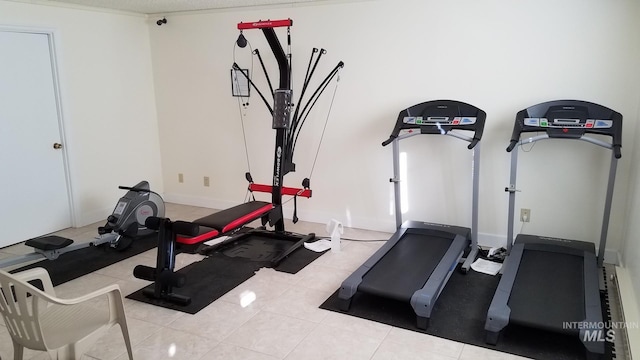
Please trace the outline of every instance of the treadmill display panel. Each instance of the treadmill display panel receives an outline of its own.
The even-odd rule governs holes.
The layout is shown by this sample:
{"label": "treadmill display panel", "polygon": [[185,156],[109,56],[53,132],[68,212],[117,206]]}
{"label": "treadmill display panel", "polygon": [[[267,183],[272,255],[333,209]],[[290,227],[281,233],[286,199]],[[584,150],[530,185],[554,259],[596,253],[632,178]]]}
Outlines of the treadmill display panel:
{"label": "treadmill display panel", "polygon": [[545,132],[551,138],[579,139],[588,133],[609,136],[613,139],[611,143],[616,158],[620,158],[621,154],[620,150],[622,137],[622,114],[601,105],[584,101],[574,100],[557,100],[538,104],[522,110],[517,113],[512,135],[507,151],[512,151],[520,140],[521,134],[531,132]]}
{"label": "treadmill display panel", "polygon": [[475,124],[477,117],[424,117],[420,116],[416,117],[412,116],[406,116],[403,120],[403,124],[418,125],[448,125],[459,126]]}
{"label": "treadmill display panel", "polygon": [[402,133],[412,133],[412,130],[419,130],[420,134],[424,134],[445,135],[453,129],[473,132],[472,140],[468,146],[470,150],[480,141],[483,131],[486,117],[486,113],[482,110],[472,105],[457,101],[449,100],[435,100],[421,103],[410,107],[400,112],[393,130],[388,139],[381,144],[384,146],[388,145]]}
{"label": "treadmill display panel", "polygon": [[594,119],[588,119],[584,120],[578,119],[561,119],[559,118],[550,120],[546,118],[524,118],[524,123],[526,126],[530,126],[548,128],[567,128],[571,127],[576,128],[599,128],[601,129],[610,128],[614,125],[612,120]]}

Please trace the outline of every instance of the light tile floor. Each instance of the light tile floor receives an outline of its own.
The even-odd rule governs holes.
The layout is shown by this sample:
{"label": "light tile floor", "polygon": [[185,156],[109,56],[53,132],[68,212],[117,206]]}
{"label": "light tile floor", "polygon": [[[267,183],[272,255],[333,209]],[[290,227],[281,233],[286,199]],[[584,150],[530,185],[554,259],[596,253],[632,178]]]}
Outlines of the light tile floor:
{"label": "light tile floor", "polygon": [[[253,277],[193,316],[188,314],[125,299],[125,303],[135,359],[214,359],[235,360],[367,359],[378,360],[403,359],[434,359],[438,360],[473,359],[509,360],[523,358],[511,355],[447,340],[321,309],[317,307],[338,288],[343,280],[376,250],[383,242],[344,242],[340,253],[327,253],[296,274],[279,273],[271,269],[262,269]],[[138,264],[155,265],[155,249],[144,253],[56,287],[57,296],[71,297],[97,289],[111,283],[119,284],[125,296],[150,283],[133,277],[132,270]],[[118,327],[111,329],[82,359],[127,359],[125,347]],[[173,219],[192,220],[214,212],[209,209],[167,203],[167,216]],[[75,240],[92,239],[101,223],[78,229],[68,229],[57,233]],[[390,234],[346,228],[343,237],[363,239],[387,239]],[[0,359],[10,359],[13,355],[10,337],[1,321],[0,326]],[[324,224],[300,223],[286,225],[289,230],[302,233],[315,232],[319,235],[325,235]],[[25,245],[16,245],[0,251],[0,258],[22,254],[30,251]],[[177,269],[202,259],[200,255],[179,254]],[[248,306],[242,307],[239,298],[246,290],[256,294],[256,300]],[[49,359],[45,353],[27,350],[24,359]],[[105,302],[95,302],[95,306],[104,306]]]}

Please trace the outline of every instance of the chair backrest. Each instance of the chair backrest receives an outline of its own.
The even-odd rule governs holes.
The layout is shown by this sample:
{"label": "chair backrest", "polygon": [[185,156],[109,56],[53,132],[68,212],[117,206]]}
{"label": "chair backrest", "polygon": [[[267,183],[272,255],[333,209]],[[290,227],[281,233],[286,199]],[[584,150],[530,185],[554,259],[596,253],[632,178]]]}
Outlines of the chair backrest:
{"label": "chair backrest", "polygon": [[0,270],[0,312],[4,319],[8,331],[14,341],[27,348],[45,351],[47,350],[40,325],[39,320],[39,310],[47,307],[46,303],[42,298],[43,292],[30,284],[19,279],[4,271]]}

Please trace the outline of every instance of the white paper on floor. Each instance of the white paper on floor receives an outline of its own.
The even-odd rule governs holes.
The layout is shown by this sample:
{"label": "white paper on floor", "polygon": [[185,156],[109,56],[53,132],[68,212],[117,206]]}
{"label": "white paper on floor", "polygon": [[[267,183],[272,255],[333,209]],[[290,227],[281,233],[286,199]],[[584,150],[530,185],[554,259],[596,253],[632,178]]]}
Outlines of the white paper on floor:
{"label": "white paper on floor", "polygon": [[304,242],[304,247],[312,251],[317,252],[322,252],[327,250],[331,248],[331,241],[326,239],[322,239],[314,242],[308,243]]}
{"label": "white paper on floor", "polygon": [[503,264],[482,259],[478,259],[470,265],[472,269],[478,272],[487,274],[492,275],[496,275],[500,270]]}

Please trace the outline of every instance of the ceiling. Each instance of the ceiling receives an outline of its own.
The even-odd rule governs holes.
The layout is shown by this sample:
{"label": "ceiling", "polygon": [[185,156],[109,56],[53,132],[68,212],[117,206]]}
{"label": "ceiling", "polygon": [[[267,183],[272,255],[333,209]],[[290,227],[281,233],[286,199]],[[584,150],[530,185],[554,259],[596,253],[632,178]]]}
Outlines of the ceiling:
{"label": "ceiling", "polygon": [[161,14],[175,12],[219,9],[258,6],[300,3],[308,3],[325,1],[327,0],[55,0],[55,2],[67,3],[85,6],[111,9],[146,14]]}

